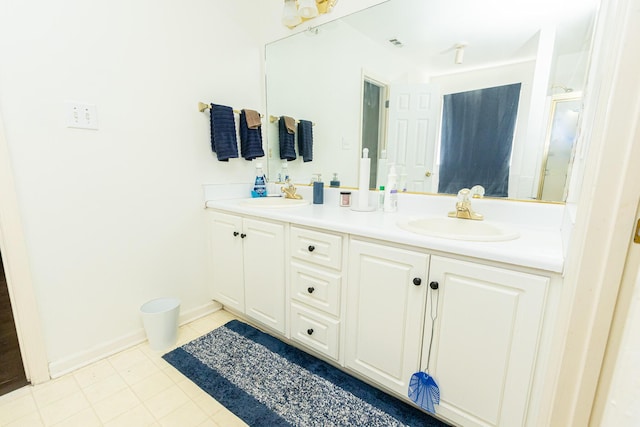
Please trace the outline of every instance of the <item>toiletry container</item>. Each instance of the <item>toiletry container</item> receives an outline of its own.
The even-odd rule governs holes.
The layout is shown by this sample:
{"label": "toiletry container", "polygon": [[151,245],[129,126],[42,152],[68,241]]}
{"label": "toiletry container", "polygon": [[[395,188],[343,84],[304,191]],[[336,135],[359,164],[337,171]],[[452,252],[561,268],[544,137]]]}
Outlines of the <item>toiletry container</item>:
{"label": "toiletry container", "polygon": [[281,166],[280,179],[282,183],[287,182],[288,178],[289,180],[288,164],[286,160],[282,162]]}
{"label": "toiletry container", "polygon": [[332,180],[330,182],[330,187],[340,187],[340,182],[337,173],[334,173],[333,176]]}
{"label": "toiletry container", "polygon": [[320,174],[317,174],[317,178],[316,179],[313,183],[313,204],[323,204],[324,200],[324,183],[322,182],[322,178]]}
{"label": "toiletry container", "polygon": [[266,197],[267,195],[266,178],[263,171],[263,166],[261,162],[257,162],[255,166],[256,168],[254,186],[250,196],[255,197]]}
{"label": "toiletry container", "polygon": [[340,206],[343,207],[347,207],[351,206],[351,191],[341,191],[340,194]]}
{"label": "toiletry container", "polygon": [[397,208],[397,176],[394,165],[390,165],[389,170],[387,181],[387,185],[385,186],[384,205],[384,212],[396,212]]}
{"label": "toiletry container", "polygon": [[379,210],[383,210],[384,206],[385,194],[385,186],[381,185],[379,188],[378,198],[379,196],[378,203],[378,208]]}

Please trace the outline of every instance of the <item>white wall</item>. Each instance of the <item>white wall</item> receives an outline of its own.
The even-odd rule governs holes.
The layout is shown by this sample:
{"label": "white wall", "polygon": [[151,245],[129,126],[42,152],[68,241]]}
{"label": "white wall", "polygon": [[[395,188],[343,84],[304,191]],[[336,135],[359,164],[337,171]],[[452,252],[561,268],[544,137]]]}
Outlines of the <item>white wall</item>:
{"label": "white wall", "polygon": [[[253,169],[250,162],[240,159],[219,163],[209,149],[209,115],[197,111],[197,101],[222,103],[237,108],[263,109],[262,49],[260,41],[248,30],[256,23],[234,3],[222,0],[168,1],[134,1],[31,0],[1,2],[0,20],[0,104],[26,238],[35,291],[44,328],[47,354],[54,374],[142,336],[138,307],[149,298],[167,295],[181,298],[183,313],[193,313],[211,302],[206,289],[206,239],[201,185],[206,183],[249,182]],[[63,101],[71,100],[97,104],[99,131],[65,128]]]}
{"label": "white wall", "polygon": [[[342,22],[334,22],[322,27],[317,35],[301,34],[269,46],[267,52],[267,66],[269,78],[267,82],[269,113],[279,116],[285,115],[314,122],[313,132],[314,136],[313,162],[303,163],[301,156],[289,163],[288,169],[294,182],[308,183],[313,173],[321,173],[326,185],[336,171],[343,186],[358,186],[357,160],[360,156],[361,124],[362,75],[363,71],[390,82],[403,76],[410,65],[400,56],[395,60],[388,60],[392,54]],[[271,177],[276,177],[280,165],[279,154],[278,122],[267,124],[269,142],[273,155],[269,162]],[[383,50],[383,55],[373,53]]]}

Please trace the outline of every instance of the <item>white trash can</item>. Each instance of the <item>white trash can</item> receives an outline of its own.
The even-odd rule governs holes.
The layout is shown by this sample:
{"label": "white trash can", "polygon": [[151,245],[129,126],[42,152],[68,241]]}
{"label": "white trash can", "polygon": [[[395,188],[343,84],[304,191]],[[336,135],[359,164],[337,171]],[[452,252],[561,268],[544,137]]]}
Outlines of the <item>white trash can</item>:
{"label": "white trash can", "polygon": [[178,319],[180,307],[180,300],[175,298],[158,298],[149,301],[142,305],[140,309],[144,326],[149,343],[151,349],[158,351],[163,350],[174,345],[177,340]]}

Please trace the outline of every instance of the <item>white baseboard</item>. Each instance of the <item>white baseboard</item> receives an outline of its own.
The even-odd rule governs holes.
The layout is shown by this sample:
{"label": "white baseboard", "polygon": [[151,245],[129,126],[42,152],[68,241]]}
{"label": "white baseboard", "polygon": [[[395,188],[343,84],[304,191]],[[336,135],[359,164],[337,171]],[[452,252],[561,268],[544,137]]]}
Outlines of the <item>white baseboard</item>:
{"label": "white baseboard", "polygon": [[[60,360],[49,363],[49,372],[52,379],[57,378],[110,356],[128,349],[145,341],[146,337],[145,330],[142,328],[129,334],[120,337],[116,339],[99,345],[89,350],[77,353]],[[205,305],[192,309],[180,314],[179,321],[180,326],[217,311],[221,309],[222,305],[215,301],[211,301]]]}

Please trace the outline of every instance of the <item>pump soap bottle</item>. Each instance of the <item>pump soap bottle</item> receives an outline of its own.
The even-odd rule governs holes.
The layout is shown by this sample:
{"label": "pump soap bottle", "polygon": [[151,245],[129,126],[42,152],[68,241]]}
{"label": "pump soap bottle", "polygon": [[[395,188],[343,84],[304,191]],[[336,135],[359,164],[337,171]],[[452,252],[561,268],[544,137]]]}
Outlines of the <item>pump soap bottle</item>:
{"label": "pump soap bottle", "polygon": [[393,164],[389,166],[389,172],[385,188],[384,205],[384,212],[397,212],[397,176],[395,168]]}

